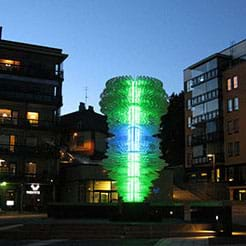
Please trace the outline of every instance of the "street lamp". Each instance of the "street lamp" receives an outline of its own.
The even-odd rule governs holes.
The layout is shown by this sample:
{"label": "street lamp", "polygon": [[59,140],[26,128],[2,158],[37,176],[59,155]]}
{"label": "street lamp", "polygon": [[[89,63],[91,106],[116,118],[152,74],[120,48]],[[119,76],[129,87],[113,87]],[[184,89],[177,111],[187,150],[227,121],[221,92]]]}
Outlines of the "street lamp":
{"label": "street lamp", "polygon": [[216,179],[215,174],[216,176],[216,172],[215,168],[216,170],[215,163],[215,154],[207,154],[209,164],[210,163],[212,163],[212,172],[211,179],[212,177],[212,182],[215,182]]}

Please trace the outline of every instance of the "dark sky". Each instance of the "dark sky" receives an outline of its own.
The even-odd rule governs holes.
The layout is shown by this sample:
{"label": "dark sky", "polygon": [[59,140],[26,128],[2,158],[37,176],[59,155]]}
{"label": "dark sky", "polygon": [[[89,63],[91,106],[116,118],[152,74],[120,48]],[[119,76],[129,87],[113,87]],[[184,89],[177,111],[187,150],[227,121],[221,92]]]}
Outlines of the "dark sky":
{"label": "dark sky", "polygon": [[0,23],[3,27],[3,39],[44,45],[63,49],[65,53],[69,54],[69,58],[64,62],[65,78],[63,89],[64,101],[62,112],[66,113],[76,110],[79,102],[85,100],[85,87],[88,87],[88,104],[93,105],[99,112],[99,97],[107,80],[115,76],[126,75],[143,75],[155,77],[163,81],[164,87],[168,94],[181,91],[183,87],[183,69],[190,65],[207,56],[228,47],[232,41],[237,42],[246,38],[246,0],[240,0],[98,0],[0,0]]}

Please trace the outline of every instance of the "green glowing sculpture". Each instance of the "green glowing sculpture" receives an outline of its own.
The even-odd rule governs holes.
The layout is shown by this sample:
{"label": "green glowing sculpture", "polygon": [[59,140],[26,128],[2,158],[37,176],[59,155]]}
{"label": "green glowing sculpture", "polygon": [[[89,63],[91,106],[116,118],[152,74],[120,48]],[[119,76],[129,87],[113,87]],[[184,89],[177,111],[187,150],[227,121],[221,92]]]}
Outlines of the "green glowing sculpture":
{"label": "green glowing sculpture", "polygon": [[109,176],[117,182],[117,189],[124,202],[142,202],[149,194],[152,183],[158,176],[160,171],[164,166],[164,161],[160,160],[159,139],[153,136],[159,132],[160,118],[166,112],[167,106],[167,95],[162,86],[162,82],[153,78],[140,76],[135,79],[127,76],[117,77],[107,81],[105,89],[101,95],[101,100],[100,102],[101,110],[107,117],[110,131],[115,136],[109,140],[109,147],[107,153],[108,158],[103,161],[104,166],[109,172]]}

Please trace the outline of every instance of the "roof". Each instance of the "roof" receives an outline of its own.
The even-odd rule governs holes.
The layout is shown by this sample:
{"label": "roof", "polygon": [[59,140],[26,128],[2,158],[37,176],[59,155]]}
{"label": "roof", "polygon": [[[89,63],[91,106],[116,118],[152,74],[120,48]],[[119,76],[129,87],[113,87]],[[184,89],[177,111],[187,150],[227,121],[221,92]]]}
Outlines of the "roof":
{"label": "roof", "polygon": [[106,133],[108,132],[107,117],[101,114],[94,112],[93,110],[85,109],[85,110],[73,112],[65,115],[61,116],[61,124],[64,128],[74,130],[92,130]]}
{"label": "roof", "polygon": [[28,52],[33,53],[41,54],[45,55],[54,56],[62,60],[62,61],[66,59],[69,56],[66,54],[62,53],[62,49],[55,48],[44,46],[37,45],[25,43],[17,42],[13,41],[5,40],[0,39],[0,48],[10,49],[12,50]]}
{"label": "roof", "polygon": [[231,59],[231,57],[227,55],[224,55],[219,53],[215,53],[215,54],[209,56],[203,59],[198,62],[193,64],[185,69],[185,70],[192,69],[193,69],[213,59],[217,57],[223,57],[221,58]]}

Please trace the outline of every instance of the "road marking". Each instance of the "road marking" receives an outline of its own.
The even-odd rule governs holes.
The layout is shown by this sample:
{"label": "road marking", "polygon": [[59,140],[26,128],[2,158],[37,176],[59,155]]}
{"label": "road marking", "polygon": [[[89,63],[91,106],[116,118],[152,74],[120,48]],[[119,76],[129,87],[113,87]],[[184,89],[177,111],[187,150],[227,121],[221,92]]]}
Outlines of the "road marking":
{"label": "road marking", "polygon": [[22,224],[14,224],[16,225],[2,226],[0,227],[0,231],[8,230],[11,229],[21,227],[24,225]]}
{"label": "road marking", "polygon": [[59,239],[55,239],[51,240],[39,241],[28,244],[25,246],[43,246],[52,244],[57,243],[63,242],[68,240],[67,239],[57,240]]}

